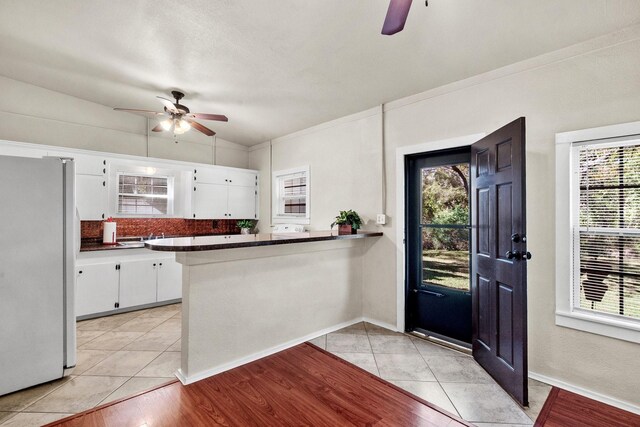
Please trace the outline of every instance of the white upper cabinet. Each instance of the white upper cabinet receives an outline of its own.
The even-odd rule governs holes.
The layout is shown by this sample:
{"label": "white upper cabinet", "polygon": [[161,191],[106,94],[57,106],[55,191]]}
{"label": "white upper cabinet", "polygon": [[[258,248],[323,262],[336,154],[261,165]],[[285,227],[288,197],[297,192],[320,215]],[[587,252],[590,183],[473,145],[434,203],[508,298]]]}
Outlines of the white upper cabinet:
{"label": "white upper cabinet", "polygon": [[193,189],[192,200],[193,212],[192,217],[198,219],[216,219],[227,218],[227,202],[228,186],[221,184],[198,183],[194,183]]}
{"label": "white upper cabinet", "polygon": [[81,220],[101,220],[107,218],[108,202],[108,195],[106,177],[95,175],[84,175],[76,174],[76,204],[78,211]]}
{"label": "white upper cabinet", "polygon": [[191,216],[185,216],[198,219],[257,219],[257,199],[258,177],[257,172],[211,167],[205,167],[194,170],[192,193],[192,209]]}
{"label": "white upper cabinet", "polygon": [[[150,214],[145,216],[173,218],[177,217],[203,219],[258,219],[257,205],[258,171],[213,165],[209,165],[96,152],[6,141],[0,141],[0,155],[11,155],[40,157],[45,156],[55,156],[73,158],[75,162],[76,178],[76,203],[81,220],[103,220],[110,216],[122,217],[126,214],[118,214],[118,174],[127,172],[135,175],[168,177],[172,209],[167,209],[167,214]],[[145,217],[144,213],[130,216]]]}
{"label": "white upper cabinet", "polygon": [[76,174],[92,175],[101,176],[106,176],[107,172],[107,161],[106,157],[85,155],[71,154],[75,162]]}
{"label": "white upper cabinet", "polygon": [[256,192],[257,191],[255,186],[230,186],[228,188],[228,197],[227,218],[236,219],[257,219]]}

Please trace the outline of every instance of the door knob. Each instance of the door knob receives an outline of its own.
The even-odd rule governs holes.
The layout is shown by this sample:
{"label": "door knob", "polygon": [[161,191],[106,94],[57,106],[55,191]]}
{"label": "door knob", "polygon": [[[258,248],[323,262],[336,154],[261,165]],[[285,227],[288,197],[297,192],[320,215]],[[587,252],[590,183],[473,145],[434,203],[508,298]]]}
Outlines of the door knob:
{"label": "door knob", "polygon": [[522,253],[519,251],[507,251],[505,255],[506,258],[512,260],[510,259],[514,259],[518,260],[522,259]]}
{"label": "door knob", "polygon": [[522,259],[526,261],[526,260],[530,260],[532,258],[532,254],[531,253],[527,251],[527,252],[522,254]]}

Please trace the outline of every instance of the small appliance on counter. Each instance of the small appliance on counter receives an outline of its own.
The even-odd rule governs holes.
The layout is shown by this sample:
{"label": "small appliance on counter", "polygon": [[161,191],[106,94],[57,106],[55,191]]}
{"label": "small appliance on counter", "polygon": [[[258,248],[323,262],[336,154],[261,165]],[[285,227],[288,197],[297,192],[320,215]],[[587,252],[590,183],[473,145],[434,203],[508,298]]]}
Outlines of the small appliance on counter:
{"label": "small appliance on counter", "polygon": [[304,232],[304,227],[303,225],[295,224],[278,224],[273,226],[272,233],[297,233]]}
{"label": "small appliance on counter", "polygon": [[75,215],[75,168],[73,160],[49,157],[29,158],[0,155],[0,192],[2,199],[0,206],[0,237],[2,241],[0,249],[0,365],[2,372],[0,379],[0,396],[15,391],[63,377],[65,369],[76,365],[75,268],[77,221]]}
{"label": "small appliance on counter", "polygon": [[117,235],[116,230],[117,226],[115,221],[110,216],[103,224],[103,244],[108,245],[117,245]]}

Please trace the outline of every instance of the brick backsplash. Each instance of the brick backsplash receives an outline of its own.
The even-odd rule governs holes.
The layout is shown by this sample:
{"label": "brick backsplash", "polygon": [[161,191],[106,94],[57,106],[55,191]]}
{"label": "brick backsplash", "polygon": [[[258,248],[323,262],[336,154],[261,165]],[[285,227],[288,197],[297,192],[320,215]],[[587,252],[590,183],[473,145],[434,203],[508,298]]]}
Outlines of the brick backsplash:
{"label": "brick backsplash", "polygon": [[[172,218],[118,218],[114,220],[117,224],[117,234],[118,238],[125,237],[132,237],[147,236],[151,234],[158,235],[163,233],[168,236],[193,236],[219,234],[237,234],[241,231],[236,225],[237,220],[203,220]],[[102,238],[103,228],[103,221],[81,221],[81,239],[91,239]]]}

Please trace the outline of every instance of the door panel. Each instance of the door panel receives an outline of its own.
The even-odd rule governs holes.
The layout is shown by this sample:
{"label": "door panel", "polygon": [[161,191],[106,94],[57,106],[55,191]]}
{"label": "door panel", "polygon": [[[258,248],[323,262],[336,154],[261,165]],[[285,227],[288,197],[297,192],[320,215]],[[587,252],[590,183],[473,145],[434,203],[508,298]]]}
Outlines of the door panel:
{"label": "door panel", "polygon": [[81,220],[100,220],[105,218],[107,210],[108,200],[106,181],[103,176],[76,174],[76,204],[79,214]]}
{"label": "door panel", "polygon": [[511,238],[514,233],[526,236],[525,199],[525,118],[520,118],[474,144],[471,149],[472,263],[472,317],[473,333],[472,344],[473,356],[496,380],[502,387],[524,406],[528,405],[527,380],[527,350],[526,259],[519,257],[519,253],[526,253],[526,241]]}
{"label": "door panel", "polygon": [[159,261],[157,288],[157,298],[158,302],[170,300],[182,298],[182,265],[177,262],[173,259],[164,259]]}
{"label": "door panel", "polygon": [[229,186],[228,191],[228,209],[229,217],[233,219],[252,219],[256,218],[256,187],[254,186],[249,187],[241,186]]}
{"label": "door panel", "polygon": [[198,183],[194,184],[193,199],[193,217],[200,219],[220,219],[227,218],[228,211],[227,209],[228,203],[227,199],[228,189],[227,185]]}
{"label": "door panel", "polygon": [[119,308],[123,308],[152,303],[157,302],[157,261],[145,260],[137,261],[122,262],[120,270]]}
{"label": "door panel", "polygon": [[119,273],[114,262],[102,264],[85,265],[77,267],[76,296],[76,316],[81,316],[115,310],[115,304],[118,300]]}

